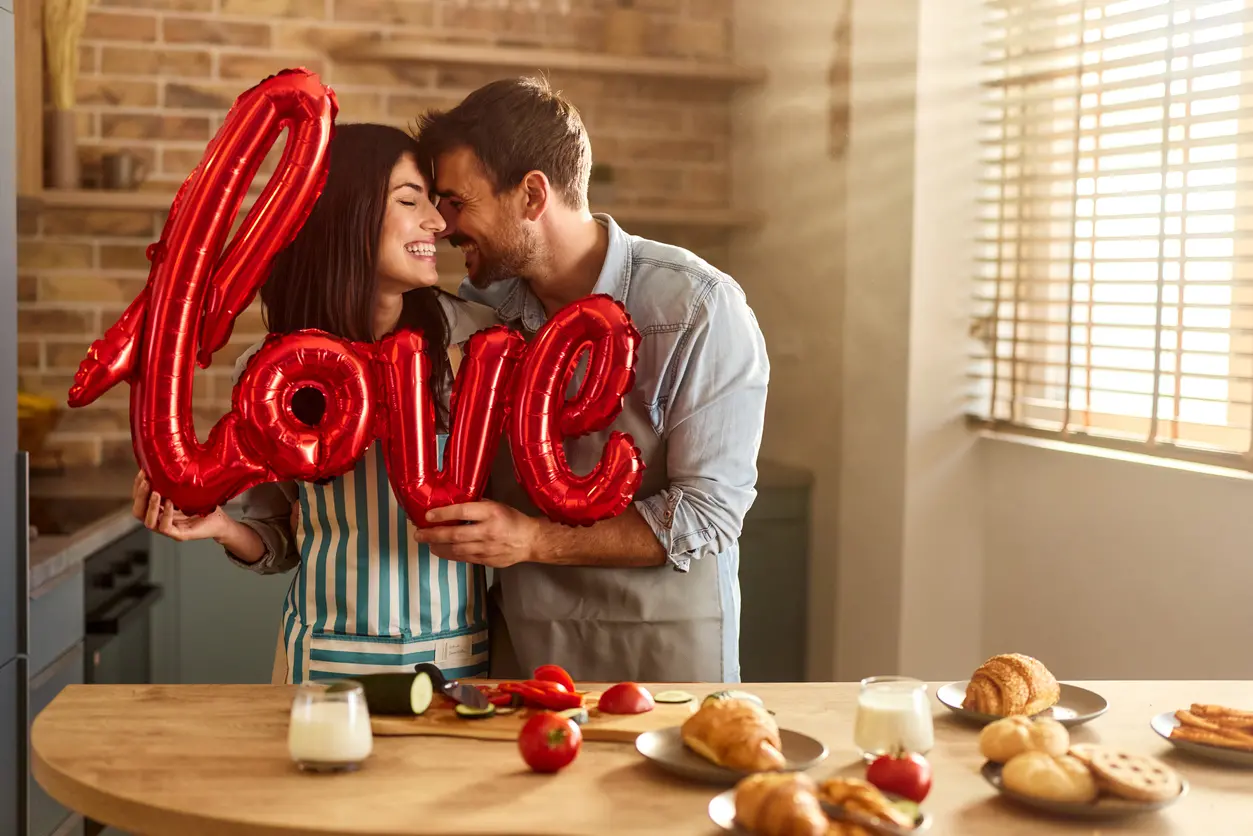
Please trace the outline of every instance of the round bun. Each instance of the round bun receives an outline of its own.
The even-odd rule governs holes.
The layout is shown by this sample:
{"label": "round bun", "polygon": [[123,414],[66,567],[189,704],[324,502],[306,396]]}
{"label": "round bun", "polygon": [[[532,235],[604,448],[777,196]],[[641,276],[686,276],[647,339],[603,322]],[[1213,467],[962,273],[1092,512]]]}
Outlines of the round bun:
{"label": "round bun", "polygon": [[1022,795],[1058,802],[1089,803],[1097,798],[1098,788],[1091,772],[1081,761],[1069,755],[1056,757],[1040,751],[1019,754],[1004,765],[1002,779],[1005,788]]}
{"label": "round bun", "polygon": [[1061,723],[1050,718],[1031,719],[1024,716],[1012,716],[992,722],[982,729],[979,739],[980,752],[988,760],[1004,764],[1016,756],[1025,752],[1042,752],[1055,756],[1066,754],[1070,744],[1069,733]]}

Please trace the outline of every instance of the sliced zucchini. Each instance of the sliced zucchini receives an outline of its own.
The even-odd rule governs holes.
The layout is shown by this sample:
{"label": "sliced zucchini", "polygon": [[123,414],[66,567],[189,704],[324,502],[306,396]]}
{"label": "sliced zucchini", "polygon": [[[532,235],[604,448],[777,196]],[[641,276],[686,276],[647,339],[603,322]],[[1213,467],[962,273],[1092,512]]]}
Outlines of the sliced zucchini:
{"label": "sliced zucchini", "polygon": [[693,695],[685,691],[677,690],[667,690],[659,693],[654,696],[654,700],[658,703],[677,704],[687,703],[695,699]]}
{"label": "sliced zucchini", "polygon": [[433,698],[434,691],[430,676],[424,672],[412,673],[382,673],[362,675],[353,678],[362,685],[368,709],[371,714],[394,716],[414,716],[423,714],[429,707]]}
{"label": "sliced zucchini", "polygon": [[557,712],[559,716],[572,720],[577,725],[583,725],[588,721],[589,715],[587,709],[583,707],[575,707]]}
{"label": "sliced zucchini", "polygon": [[483,708],[476,708],[471,706],[460,704],[455,705],[454,709],[455,713],[462,717],[469,719],[484,719],[492,716],[497,713],[497,707],[489,703]]}
{"label": "sliced zucchini", "polygon": [[714,692],[706,696],[702,702],[702,704],[717,700],[728,699],[736,699],[752,701],[760,705],[764,708],[764,701],[759,697],[751,693],[741,690],[729,689]]}
{"label": "sliced zucchini", "polygon": [[495,709],[495,713],[503,716],[515,713],[519,710],[520,706],[512,704],[508,706],[493,706]]}

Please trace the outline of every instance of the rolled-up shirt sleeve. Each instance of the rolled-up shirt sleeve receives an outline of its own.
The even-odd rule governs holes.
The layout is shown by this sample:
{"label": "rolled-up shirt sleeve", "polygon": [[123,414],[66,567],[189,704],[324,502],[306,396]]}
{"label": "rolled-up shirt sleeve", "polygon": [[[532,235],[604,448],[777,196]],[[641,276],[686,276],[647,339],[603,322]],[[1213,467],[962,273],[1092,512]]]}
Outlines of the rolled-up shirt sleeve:
{"label": "rolled-up shirt sleeve", "polygon": [[665,490],[635,502],[635,507],[657,536],[676,571],[688,571],[691,560],[723,553],[739,539],[744,518],[756,498],[757,460],[761,442],[770,370],[764,338],[741,290],[731,282],[717,282],[698,309],[669,366],[674,371],[663,415],[669,485]]}
{"label": "rolled-up shirt sleeve", "polygon": [[[240,498],[242,509],[239,521],[256,532],[266,547],[265,554],[255,562],[247,562],[228,549],[224,549],[228,559],[237,566],[261,574],[277,574],[286,572],[300,564],[300,555],[296,548],[290,517],[293,504],[298,497],[295,482],[271,482],[257,485],[243,492]],[[236,384],[243,372],[250,357],[262,346],[258,343],[245,352],[237,362],[232,375],[232,385]]]}

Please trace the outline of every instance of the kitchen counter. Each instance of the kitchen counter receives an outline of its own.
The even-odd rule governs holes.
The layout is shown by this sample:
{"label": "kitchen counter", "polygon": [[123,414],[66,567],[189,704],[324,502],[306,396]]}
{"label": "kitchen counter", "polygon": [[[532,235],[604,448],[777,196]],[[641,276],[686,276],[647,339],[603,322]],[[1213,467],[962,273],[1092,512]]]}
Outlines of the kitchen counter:
{"label": "kitchen counter", "polygon": [[32,473],[30,479],[31,524],[37,530],[30,544],[30,564],[29,587],[32,594],[65,574],[78,568],[87,557],[141,525],[130,513],[130,497],[135,471],[132,467],[73,468],[54,473]]}
{"label": "kitchen counter", "polygon": [[[437,737],[375,737],[374,753],[358,772],[329,775],[301,774],[288,759],[286,735],[293,686],[164,685],[160,686],[69,686],[35,720],[32,733],[33,776],[51,795],[73,809],[128,832],[268,836],[295,834],[711,834],[722,832],[708,818],[707,805],[724,787],[681,781],[644,760],[629,743],[585,743],[575,763],[553,776],[528,772],[513,742]],[[1250,794],[1247,771],[1185,756],[1153,732],[1148,723],[1153,715],[1200,701],[1253,709],[1253,682],[1105,681],[1080,684],[1106,697],[1109,712],[1072,731],[1072,742],[1095,742],[1161,758],[1191,783],[1188,794],[1160,812],[1101,822],[1056,819],[1007,803],[979,775],[978,728],[961,723],[931,696],[937,745],[928,753],[935,784],[923,806],[934,818],[925,836],[1092,833],[1185,834],[1236,833],[1247,829]],[[858,683],[770,683],[739,686],[759,694],[776,713],[780,726],[816,737],[830,749],[829,758],[809,772],[815,778],[865,775],[851,739]],[[703,696],[719,685],[673,685]]]}

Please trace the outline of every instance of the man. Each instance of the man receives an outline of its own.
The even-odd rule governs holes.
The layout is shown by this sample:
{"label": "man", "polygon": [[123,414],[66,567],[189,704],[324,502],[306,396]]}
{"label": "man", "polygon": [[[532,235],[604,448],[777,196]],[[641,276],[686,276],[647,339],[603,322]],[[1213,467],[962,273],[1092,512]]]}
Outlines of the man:
{"label": "man", "polygon": [[769,373],[765,342],[739,285],[689,251],[628,234],[607,215],[590,215],[586,196],[592,157],[588,136],[575,108],[540,80],[510,79],[487,84],[450,111],[428,113],[420,119],[420,165],[433,172],[449,242],[463,250],[467,273],[459,294],[494,308],[501,320],[530,339],[558,309],[590,294],[609,294],[622,302],[642,336],[634,386],[612,428],[564,442],[573,472],[586,474],[599,459],[610,429],[628,432],[644,456],[644,481],[625,513],[588,527],[564,526],[541,517],[515,479],[505,444],[492,472],[487,501],[431,511],[432,521],[463,520],[469,524],[420,530],[417,536],[442,557],[487,565],[495,570],[491,604],[505,623],[493,622],[492,676],[525,677],[539,664],[560,663],[578,680],[739,683],[739,533],[753,500]]}

